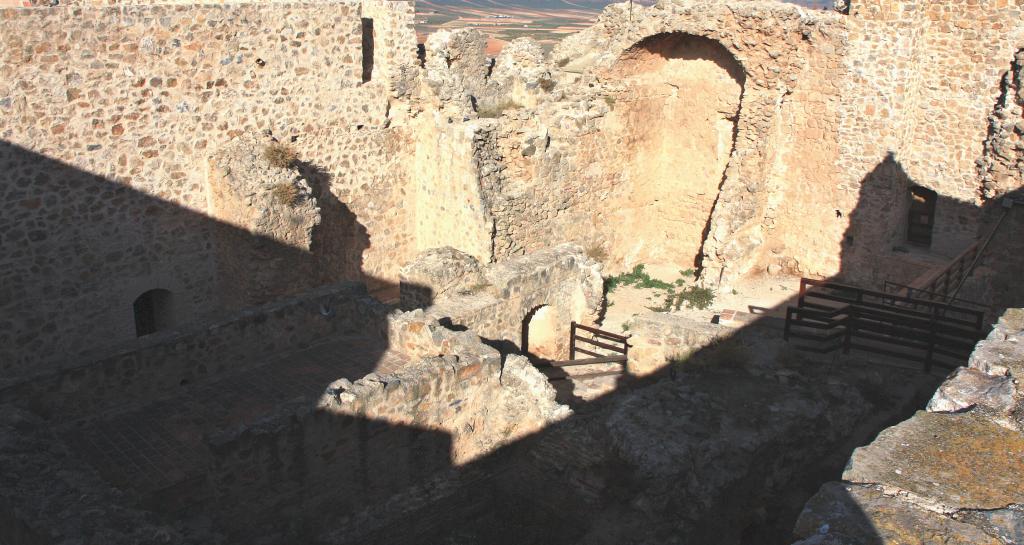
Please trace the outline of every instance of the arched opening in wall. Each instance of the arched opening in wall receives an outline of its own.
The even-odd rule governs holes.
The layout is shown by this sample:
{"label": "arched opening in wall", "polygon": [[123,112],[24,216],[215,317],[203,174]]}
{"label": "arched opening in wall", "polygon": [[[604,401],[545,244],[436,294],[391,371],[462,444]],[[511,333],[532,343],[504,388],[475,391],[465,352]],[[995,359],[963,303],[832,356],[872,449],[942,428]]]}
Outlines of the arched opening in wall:
{"label": "arched opening in wall", "polygon": [[698,266],[709,223],[735,144],[745,77],[744,69],[722,44],[704,37],[675,32],[649,36],[624,52],[610,71],[625,84],[614,98],[608,126],[619,134],[613,135],[621,147],[611,171],[620,171],[626,184],[621,208],[617,211],[612,256],[625,262],[684,269]]}
{"label": "arched opening in wall", "polygon": [[136,335],[140,337],[173,327],[173,299],[170,291],[162,289],[153,289],[142,294],[133,302],[133,309],[136,331]]}
{"label": "arched opening in wall", "polygon": [[547,361],[559,359],[559,340],[558,336],[559,326],[557,312],[551,307],[546,305],[535,308],[524,318],[522,326],[522,336],[521,351],[533,361]]}
{"label": "arched opening in wall", "polygon": [[362,26],[362,83],[370,82],[372,78],[374,65],[374,49],[375,45],[374,28],[374,23],[373,19],[367,18],[361,18]]}
{"label": "arched opening in wall", "polygon": [[924,247],[930,247],[932,242],[932,235],[935,223],[935,214],[937,198],[936,192],[919,186],[910,187],[909,198],[907,236],[907,241],[912,244]]}

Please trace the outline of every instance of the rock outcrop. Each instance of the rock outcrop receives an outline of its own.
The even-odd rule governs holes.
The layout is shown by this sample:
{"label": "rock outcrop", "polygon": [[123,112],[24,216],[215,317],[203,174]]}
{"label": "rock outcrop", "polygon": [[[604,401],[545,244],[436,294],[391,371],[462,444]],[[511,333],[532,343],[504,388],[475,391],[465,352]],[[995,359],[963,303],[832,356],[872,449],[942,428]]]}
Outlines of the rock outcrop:
{"label": "rock outcrop", "polygon": [[882,432],[874,442],[855,451],[843,476],[844,483],[827,483],[806,506],[797,523],[795,533],[804,538],[799,545],[849,545],[867,543],[886,545],[926,543],[971,544],[1014,544],[1024,542],[1024,429],[1020,424],[1021,400],[1024,395],[1024,310],[1008,310],[988,338],[977,346],[967,368],[959,368],[939,389],[924,412]]}

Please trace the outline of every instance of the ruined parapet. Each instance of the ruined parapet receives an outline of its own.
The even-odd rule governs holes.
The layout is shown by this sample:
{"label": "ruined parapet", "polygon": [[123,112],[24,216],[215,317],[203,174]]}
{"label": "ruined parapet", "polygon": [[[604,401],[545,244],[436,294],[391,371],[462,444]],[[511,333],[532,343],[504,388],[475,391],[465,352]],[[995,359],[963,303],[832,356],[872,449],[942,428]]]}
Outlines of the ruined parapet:
{"label": "ruined parapet", "polygon": [[880,433],[876,441],[855,451],[843,475],[844,483],[827,483],[807,504],[796,525],[795,534],[805,538],[799,545],[826,543],[906,543],[919,536],[941,536],[943,543],[997,545],[1024,541],[1024,488],[1019,477],[1024,471],[1024,384],[1019,380],[1024,373],[1024,309],[1011,309],[1004,315],[987,339],[978,344],[967,368],[959,368],[939,389],[925,411]]}
{"label": "ruined parapet", "polygon": [[417,37],[415,27],[415,2],[395,0],[361,0],[361,15],[363,58],[363,78],[365,82],[383,81],[393,97],[406,97],[412,91],[420,72],[416,56]]}
{"label": "ruined parapet", "polygon": [[536,106],[539,99],[552,90],[556,85],[550,68],[547,64],[543,48],[533,39],[525,37],[516,39],[507,44],[495,59],[489,80],[491,85],[503,91],[503,99],[513,104],[530,107]]}
{"label": "ruined parapet", "polygon": [[405,310],[430,307],[435,298],[448,296],[461,291],[471,290],[484,282],[479,261],[467,254],[450,247],[430,249],[422,253],[412,262],[402,268],[400,281],[401,307]]}
{"label": "ruined parapet", "polygon": [[[309,183],[295,167],[298,159],[295,151],[289,146],[265,136],[247,135],[231,141],[210,158],[207,185],[210,217],[239,228],[224,232],[217,242],[220,246],[218,263],[224,280],[225,299],[237,305],[257,304],[313,286],[315,266],[308,253],[312,245],[314,228],[321,222],[320,210]],[[272,240],[280,244],[271,244],[265,241]]]}
{"label": "ruined parapet", "polygon": [[426,40],[425,82],[440,102],[441,108],[450,108],[454,115],[468,116],[475,111],[477,102],[487,95],[487,78],[491,68],[491,61],[485,54],[487,36],[474,29],[459,29],[457,30],[440,30],[430,35]]}
{"label": "ruined parapet", "polygon": [[[474,460],[524,436],[537,431],[571,414],[567,408],[555,403],[555,392],[544,376],[521,357],[512,356],[504,360],[497,350],[484,344],[473,331],[452,331],[421,310],[393,316],[389,321],[390,343],[417,362],[392,375],[371,375],[350,384],[344,382],[335,390],[329,390],[320,400],[319,409],[356,417],[385,420],[394,425],[414,425],[447,432],[452,437],[451,461],[458,465]],[[451,403],[451,398],[462,399],[460,403]],[[426,384],[438,385],[425,389]]]}
{"label": "ruined parapet", "polygon": [[1024,187],[1024,49],[1018,51],[1010,68],[1003,76],[1001,95],[989,120],[989,127],[988,137],[985,142],[985,154],[979,161],[982,178],[982,193],[985,198],[993,199]]}

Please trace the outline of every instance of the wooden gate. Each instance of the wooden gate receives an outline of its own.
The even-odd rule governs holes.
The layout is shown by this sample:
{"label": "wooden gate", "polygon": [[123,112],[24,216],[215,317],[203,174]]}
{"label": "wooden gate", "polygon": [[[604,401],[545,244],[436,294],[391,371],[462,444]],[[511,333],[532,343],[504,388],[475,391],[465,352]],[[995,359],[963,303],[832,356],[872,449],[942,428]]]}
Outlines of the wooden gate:
{"label": "wooden gate", "polygon": [[[537,366],[545,371],[551,380],[584,379],[621,375],[625,373],[628,359],[628,337],[572,322],[570,332],[569,360],[542,362]],[[571,375],[565,372],[565,368],[600,364],[618,364],[618,369]],[[588,357],[578,359],[580,354]]]}

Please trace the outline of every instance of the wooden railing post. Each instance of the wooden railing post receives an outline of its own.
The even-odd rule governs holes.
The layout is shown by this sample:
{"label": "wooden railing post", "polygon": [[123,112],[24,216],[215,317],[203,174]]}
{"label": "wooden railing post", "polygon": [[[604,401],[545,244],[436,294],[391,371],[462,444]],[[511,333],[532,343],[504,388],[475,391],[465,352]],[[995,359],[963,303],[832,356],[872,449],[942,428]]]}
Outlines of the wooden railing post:
{"label": "wooden railing post", "polygon": [[932,306],[932,318],[930,322],[928,336],[927,348],[924,365],[924,373],[930,373],[933,361],[935,342],[935,329],[937,317],[937,307]]}
{"label": "wooden railing post", "polygon": [[570,337],[570,347],[569,345],[570,353],[570,360],[576,360],[576,333],[577,323],[574,321],[571,322]]}
{"label": "wooden railing post", "polygon": [[848,354],[850,352],[852,345],[852,339],[855,326],[857,309],[854,307],[849,307],[847,316],[844,322],[846,329],[844,337],[844,341],[843,350],[844,354]]}
{"label": "wooden railing post", "polygon": [[628,357],[628,353],[629,345],[628,340],[623,342],[623,361],[621,364],[623,374],[629,374],[629,370],[628,363],[629,365]]}

